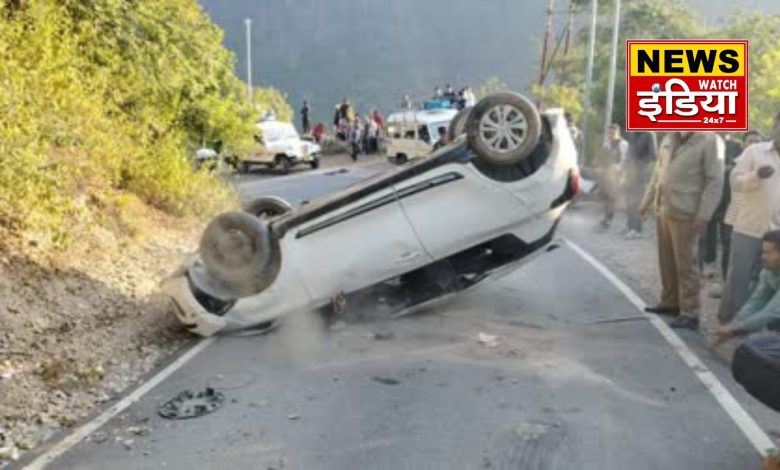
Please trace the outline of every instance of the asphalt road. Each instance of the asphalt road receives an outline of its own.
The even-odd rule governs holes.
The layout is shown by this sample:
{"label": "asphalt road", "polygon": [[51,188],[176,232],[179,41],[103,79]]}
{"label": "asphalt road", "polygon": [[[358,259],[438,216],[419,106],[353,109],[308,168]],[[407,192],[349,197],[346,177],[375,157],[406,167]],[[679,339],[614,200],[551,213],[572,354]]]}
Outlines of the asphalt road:
{"label": "asphalt road", "polygon": [[[760,456],[725,412],[656,330],[615,287],[564,244],[508,276],[485,284],[416,315],[393,320],[371,311],[354,312],[350,320],[328,329],[316,315],[303,312],[292,316],[277,330],[265,336],[220,338],[114,420],[60,458],[49,468],[140,469],[156,468],[305,469],[736,469],[760,468]],[[238,184],[245,196],[273,193],[297,201],[353,183],[383,168],[379,164],[334,174],[331,170],[285,178],[246,178]],[[223,407],[209,415],[190,420],[168,421],[157,416],[157,406],[183,390],[199,390],[209,385],[223,392],[227,399]],[[479,332],[500,336],[497,346],[477,343]],[[149,435],[133,436],[131,426],[150,427]],[[717,372],[723,382],[730,380],[724,366]]]}

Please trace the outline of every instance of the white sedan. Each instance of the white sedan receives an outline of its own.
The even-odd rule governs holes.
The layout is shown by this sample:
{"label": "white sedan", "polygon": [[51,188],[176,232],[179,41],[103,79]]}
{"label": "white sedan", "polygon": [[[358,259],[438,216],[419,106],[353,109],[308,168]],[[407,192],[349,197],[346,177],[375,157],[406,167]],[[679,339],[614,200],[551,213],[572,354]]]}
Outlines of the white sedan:
{"label": "white sedan", "polygon": [[508,92],[491,95],[453,119],[450,130],[454,140],[425,159],[395,169],[296,208],[276,198],[259,198],[243,212],[230,212],[216,217],[204,232],[198,253],[186,260],[182,267],[164,282],[164,289],[174,302],[177,318],[193,332],[202,335],[273,322],[288,313],[327,306],[336,298],[389,282],[409,291],[426,291],[412,297],[419,301],[463,290],[486,278],[510,272],[549,244],[562,214],[580,188],[576,152],[561,109],[540,113],[524,96]]}

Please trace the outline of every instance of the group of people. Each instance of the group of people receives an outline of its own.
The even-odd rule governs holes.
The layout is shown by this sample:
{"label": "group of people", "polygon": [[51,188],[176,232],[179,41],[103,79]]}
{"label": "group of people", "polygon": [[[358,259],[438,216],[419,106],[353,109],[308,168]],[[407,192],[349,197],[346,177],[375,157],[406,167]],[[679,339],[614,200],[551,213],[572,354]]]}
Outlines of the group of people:
{"label": "group of people", "polygon": [[[368,155],[378,152],[384,126],[384,118],[378,109],[373,110],[365,116],[361,116],[345,97],[340,104],[335,105],[333,119],[333,135],[339,140],[350,143],[351,157],[355,162],[360,152]],[[315,142],[320,143],[325,136],[326,128],[323,123],[319,123],[311,129],[310,109],[307,101],[304,101],[300,112],[303,135],[311,135]]]}
{"label": "group of people", "polygon": [[[466,85],[456,92],[451,84],[447,84],[445,88],[436,85],[432,98],[434,100],[447,100],[454,107],[459,110],[472,107],[477,103],[476,95],[470,86]],[[406,94],[403,98],[401,105],[402,109],[410,110],[414,108],[414,104],[410,95]]]}
{"label": "group of people", "polygon": [[[599,160],[601,194],[604,214],[598,229],[609,229],[615,214],[617,200],[624,200],[627,219],[626,236],[632,238],[642,237],[643,223],[651,212],[655,213],[661,284],[660,303],[647,309],[651,313],[674,316],[671,327],[698,329],[700,309],[700,279],[702,271],[718,274],[714,266],[721,246],[723,287],[721,297],[718,318],[721,325],[714,333],[718,342],[740,334],[750,333],[766,327],[774,318],[780,320],[780,261],[780,219],[780,114],[777,114],[771,137],[767,142],[756,132],[747,132],[741,141],[721,137],[714,133],[677,132],[666,135],[659,144],[654,133],[632,132],[624,139],[617,124],[607,127],[604,148]],[[763,255],[764,272],[760,275]]]}
{"label": "group of people", "polygon": [[[780,248],[780,112],[775,118],[770,138],[765,140],[757,131],[747,132],[742,139],[723,138],[712,132],[677,132],[666,135],[657,146],[655,134],[642,132],[631,133],[624,139],[617,124],[608,127],[603,151],[599,162],[604,216],[598,228],[608,228],[615,213],[615,202],[622,194],[628,218],[626,233],[631,238],[642,232],[642,222],[653,212],[657,220],[657,241],[661,279],[660,301],[655,305],[646,307],[646,312],[673,317],[669,324],[673,328],[698,329],[701,306],[700,289],[702,271],[722,276],[722,290],[709,293],[714,297],[720,297],[717,328],[712,332],[715,345],[736,337],[747,337],[736,350],[732,366],[733,375],[749,392],[780,412]],[[715,267],[719,250],[723,259],[719,269]]]}
{"label": "group of people", "polygon": [[341,103],[335,106],[333,121],[335,136],[339,139],[350,143],[352,161],[357,161],[358,155],[362,153],[369,155],[378,152],[384,126],[384,118],[377,108],[363,117],[351,104],[348,99],[344,98]]}

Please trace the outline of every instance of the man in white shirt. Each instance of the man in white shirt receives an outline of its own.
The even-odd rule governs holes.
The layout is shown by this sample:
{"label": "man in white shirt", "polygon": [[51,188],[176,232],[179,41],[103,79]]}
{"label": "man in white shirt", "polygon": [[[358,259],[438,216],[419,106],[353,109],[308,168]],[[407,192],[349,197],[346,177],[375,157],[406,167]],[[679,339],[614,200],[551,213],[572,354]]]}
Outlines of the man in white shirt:
{"label": "man in white shirt", "polygon": [[758,143],[747,147],[740,156],[731,175],[732,205],[738,204],[738,209],[731,216],[733,228],[728,272],[726,278],[726,282],[718,314],[720,323],[729,323],[749,297],[751,290],[751,282],[759,266],[762,244],[761,238],[767,231],[780,228],[780,112],[775,118],[771,141]]}

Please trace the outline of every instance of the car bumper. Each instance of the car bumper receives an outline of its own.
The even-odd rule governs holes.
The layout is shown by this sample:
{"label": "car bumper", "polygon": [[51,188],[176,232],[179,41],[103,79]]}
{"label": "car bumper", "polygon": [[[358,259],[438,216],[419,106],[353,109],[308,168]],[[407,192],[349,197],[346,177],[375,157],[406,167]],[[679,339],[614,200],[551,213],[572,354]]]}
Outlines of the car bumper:
{"label": "car bumper", "polygon": [[190,287],[190,283],[186,274],[186,270],[181,271],[164,281],[162,288],[165,295],[170,299],[174,313],[179,321],[191,332],[203,336],[211,336],[224,328],[228,325],[224,319],[209,312],[204,308],[200,304],[196,299]]}

